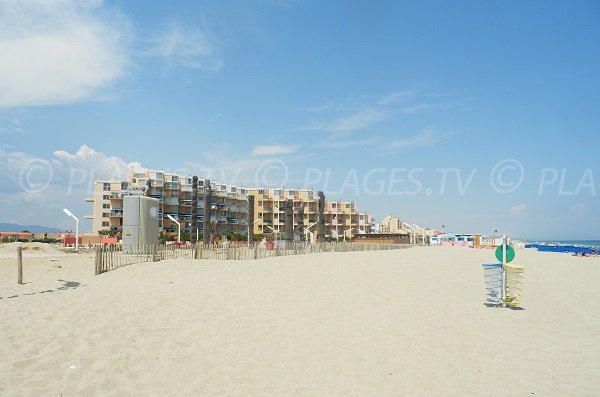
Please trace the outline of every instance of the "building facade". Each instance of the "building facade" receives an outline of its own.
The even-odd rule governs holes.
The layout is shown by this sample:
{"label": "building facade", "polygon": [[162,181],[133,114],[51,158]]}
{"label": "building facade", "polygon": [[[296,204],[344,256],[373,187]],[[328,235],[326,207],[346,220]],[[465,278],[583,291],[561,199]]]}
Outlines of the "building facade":
{"label": "building facade", "polygon": [[[294,232],[301,238],[309,231],[316,231],[319,214],[318,194],[312,189],[262,188],[246,188],[210,181],[211,214],[210,221],[211,233],[231,233],[247,234],[251,226],[255,234],[274,234],[281,238],[286,229],[286,207],[291,207],[291,218]],[[119,236],[123,225],[123,196],[144,194],[159,199],[159,229],[165,233],[176,235],[179,227],[170,217],[180,223],[182,233],[192,233],[192,177],[161,171],[131,169],[126,180],[97,180],[94,185],[93,197],[85,199],[92,204],[92,214],[85,217],[92,220],[94,233],[106,233]],[[326,201],[324,214],[326,236],[352,238],[353,234],[373,232],[374,225],[373,218],[367,213],[358,211],[354,201]],[[199,178],[197,192],[197,227],[199,235],[203,234],[205,196],[208,192],[207,181]],[[254,222],[249,226],[248,213],[248,195],[254,195]]]}

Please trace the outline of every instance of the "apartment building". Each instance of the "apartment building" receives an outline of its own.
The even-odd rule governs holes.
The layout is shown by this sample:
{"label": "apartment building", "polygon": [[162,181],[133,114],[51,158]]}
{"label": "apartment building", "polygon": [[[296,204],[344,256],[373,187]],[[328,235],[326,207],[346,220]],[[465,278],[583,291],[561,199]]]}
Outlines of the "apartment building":
{"label": "apartment building", "polygon": [[[290,199],[293,204],[293,215],[294,225],[303,225],[305,230],[310,227],[312,232],[316,224],[318,217],[318,197],[313,189],[260,188],[250,188],[247,193],[254,195],[254,207],[255,221],[253,228],[255,234],[281,233],[284,231],[285,219],[285,209]],[[302,221],[298,217],[299,215],[298,210],[302,204],[304,204]]]}
{"label": "apartment building", "polygon": [[113,179],[109,180],[100,180],[95,182],[93,192],[93,197],[86,198],[85,201],[92,203],[92,214],[84,217],[92,221],[92,229],[95,234],[101,231],[116,231],[122,229],[123,215],[123,196],[130,194],[128,187],[129,183],[126,181]]}
{"label": "apartment building", "polygon": [[[293,217],[295,228],[301,224],[305,230],[315,231],[319,213],[318,194],[312,189],[261,188],[249,189],[249,194],[255,195],[255,217],[254,234],[271,233],[280,233],[284,231],[285,208],[289,200],[292,200],[294,211]],[[372,216],[365,212],[359,212],[354,201],[326,201],[324,210],[325,222],[325,235],[334,238],[339,237],[351,238],[356,233],[372,233],[374,228],[374,221]],[[298,209],[304,203],[302,221],[298,219]]]}
{"label": "apartment building", "polygon": [[[223,233],[228,232],[244,234],[248,233],[248,195],[254,195],[254,220],[252,227],[255,234],[283,233],[285,229],[286,206],[292,201],[294,230],[298,231],[299,223],[305,231],[316,231],[319,214],[319,196],[313,189],[269,188],[246,188],[210,181],[211,197],[211,232]],[[159,229],[174,236],[178,230],[178,225],[169,216],[181,224],[181,233],[192,233],[192,177],[174,173],[152,170],[137,170],[131,169],[127,180],[100,180],[95,182],[93,196],[85,201],[92,203],[92,214],[85,218],[92,219],[94,233],[105,231],[114,234],[119,234],[123,224],[123,196],[146,194],[159,200]],[[327,236],[351,238],[355,233],[372,233],[374,227],[373,218],[367,213],[358,211],[354,201],[325,202],[325,232]],[[204,226],[205,180],[198,179],[197,224],[199,235],[203,233]],[[303,215],[300,221],[298,209],[303,205]]]}
{"label": "apartment building", "polygon": [[[150,170],[130,170],[127,180],[100,180],[95,182],[93,197],[85,199],[93,204],[92,215],[88,215],[85,219],[92,219],[94,233],[105,231],[118,234],[122,230],[123,220],[123,197],[129,195],[146,194],[159,200],[159,229],[170,234],[175,234],[179,231],[177,223],[170,219],[168,215],[181,224],[181,233],[191,233],[192,209],[192,177],[167,172]],[[229,232],[245,234],[247,221],[247,198],[246,189],[226,184],[211,182],[211,232]],[[206,190],[204,179],[198,179],[197,227],[198,233],[202,234],[204,227],[204,198]]]}

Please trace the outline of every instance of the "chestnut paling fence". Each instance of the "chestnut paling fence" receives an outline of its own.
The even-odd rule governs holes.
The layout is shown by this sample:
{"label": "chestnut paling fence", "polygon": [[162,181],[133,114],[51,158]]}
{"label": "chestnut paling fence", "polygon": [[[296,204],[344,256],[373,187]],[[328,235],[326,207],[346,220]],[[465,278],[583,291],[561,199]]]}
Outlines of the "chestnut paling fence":
{"label": "chestnut paling fence", "polygon": [[315,253],[332,252],[372,251],[405,249],[415,246],[411,244],[391,244],[344,242],[322,242],[313,244],[304,242],[255,243],[251,245],[238,242],[231,242],[220,245],[209,245],[199,244],[178,246],[174,244],[170,245],[159,244],[134,246],[110,245],[97,246],[95,254],[95,274],[98,275],[128,265],[146,262],[156,262],[161,260],[178,258],[202,260],[252,260],[278,256],[301,255]]}

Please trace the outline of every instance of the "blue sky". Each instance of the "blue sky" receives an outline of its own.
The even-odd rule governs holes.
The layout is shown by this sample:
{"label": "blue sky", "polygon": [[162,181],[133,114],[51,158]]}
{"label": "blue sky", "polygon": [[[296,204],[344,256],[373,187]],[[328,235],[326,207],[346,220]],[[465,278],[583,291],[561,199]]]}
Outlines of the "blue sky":
{"label": "blue sky", "polygon": [[0,221],[71,228],[71,220],[60,211],[65,205],[82,216],[92,210],[83,201],[94,179],[124,174],[130,164],[191,174],[246,186],[266,183],[273,186],[300,187],[307,185],[320,189],[331,199],[352,199],[379,219],[390,212],[421,226],[464,232],[487,232],[494,228],[522,238],[598,239],[600,172],[597,159],[600,146],[600,5],[596,2],[484,1],[335,1],[185,2],[31,0],[0,2]]}

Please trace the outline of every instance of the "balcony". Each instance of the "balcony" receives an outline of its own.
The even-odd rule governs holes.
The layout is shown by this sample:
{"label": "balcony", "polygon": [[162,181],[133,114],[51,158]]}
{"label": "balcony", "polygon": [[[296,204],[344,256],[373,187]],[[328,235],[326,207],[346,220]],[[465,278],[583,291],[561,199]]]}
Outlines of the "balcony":
{"label": "balcony", "polygon": [[122,208],[120,209],[112,209],[110,215],[110,217],[123,217],[123,210]]}
{"label": "balcony", "polygon": [[85,200],[85,202],[89,202],[93,203],[94,202],[94,198],[92,197],[86,197]]}
{"label": "balcony", "polygon": [[164,181],[162,179],[160,180],[153,179],[155,180],[151,180],[151,187],[163,187],[164,185]]}
{"label": "balcony", "polygon": [[188,207],[187,206],[191,207],[192,205],[191,200],[183,200],[179,202],[179,203],[180,206],[184,206]]}
{"label": "balcony", "polygon": [[165,197],[167,198],[163,198],[163,204],[170,205],[179,205],[179,198],[175,197]]}
{"label": "balcony", "polygon": [[181,185],[180,190],[180,191],[185,192],[192,192],[193,190],[191,185]]}
{"label": "balcony", "polygon": [[176,190],[180,188],[180,184],[177,182],[165,182],[164,184],[164,188],[167,189]]}

